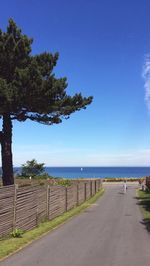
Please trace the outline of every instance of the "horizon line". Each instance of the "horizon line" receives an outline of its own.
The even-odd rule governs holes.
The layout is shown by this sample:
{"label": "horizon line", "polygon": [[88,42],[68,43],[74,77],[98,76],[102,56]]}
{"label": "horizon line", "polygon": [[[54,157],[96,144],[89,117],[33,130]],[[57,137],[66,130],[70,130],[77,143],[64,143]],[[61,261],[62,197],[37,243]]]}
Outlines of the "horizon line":
{"label": "horizon line", "polygon": [[[43,167],[53,167],[64,168],[62,167],[66,168],[64,167],[70,168],[74,167],[79,168],[86,168],[90,167],[88,168],[94,167],[98,167],[96,168],[100,167],[98,168],[105,167],[115,167],[113,168],[118,167],[116,168],[129,167],[127,168],[134,167],[138,168],[143,167],[147,167],[148,168],[149,167],[150,169],[150,165],[148,166],[141,166],[143,165],[139,166],[134,166],[136,165],[130,166],[125,165],[127,166],[85,166],[81,165],[77,166],[50,166],[47,165]],[[15,166],[17,165],[13,166],[14,167],[22,167],[20,166]],[[1,165],[0,167],[2,167]]]}

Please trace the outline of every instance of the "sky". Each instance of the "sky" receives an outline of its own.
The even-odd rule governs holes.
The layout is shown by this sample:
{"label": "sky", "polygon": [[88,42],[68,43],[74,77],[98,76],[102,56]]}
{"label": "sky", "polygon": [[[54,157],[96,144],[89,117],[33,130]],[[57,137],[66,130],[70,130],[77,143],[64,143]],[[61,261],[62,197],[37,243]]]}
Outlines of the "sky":
{"label": "sky", "polygon": [[24,34],[33,37],[32,54],[36,54],[44,52],[59,52],[59,59],[54,71],[57,77],[67,77],[68,83],[67,93],[71,95],[81,92],[83,96],[94,96],[93,103],[84,110],[71,115],[69,120],[64,120],[60,125],[47,126],[28,121],[22,123],[13,121],[13,166],[18,166],[34,158],[39,162],[43,162],[47,166],[150,166],[150,15],[150,0],[128,0],[124,1],[116,0],[57,0],[53,1],[49,0],[1,0],[0,28],[5,31],[8,24],[8,19],[13,18]]}

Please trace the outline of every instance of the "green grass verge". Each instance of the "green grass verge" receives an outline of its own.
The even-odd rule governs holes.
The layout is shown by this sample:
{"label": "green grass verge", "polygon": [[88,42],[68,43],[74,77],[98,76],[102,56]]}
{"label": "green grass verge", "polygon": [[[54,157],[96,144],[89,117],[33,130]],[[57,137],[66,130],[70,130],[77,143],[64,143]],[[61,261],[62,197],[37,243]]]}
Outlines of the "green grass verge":
{"label": "green grass verge", "polygon": [[142,191],[143,190],[138,190],[138,194],[140,202],[140,204],[144,218],[145,219],[150,219],[150,192]]}
{"label": "green grass verge", "polygon": [[143,220],[145,224],[148,231],[150,231],[150,192],[139,190],[138,189],[138,194],[139,204],[144,218]]}
{"label": "green grass verge", "polygon": [[114,183],[119,182],[124,182],[126,180],[128,182],[139,182],[139,181],[144,179],[136,178],[112,178],[106,177],[108,178],[104,178],[103,181],[103,182],[107,183],[108,182],[116,182]]}
{"label": "green grass verge", "polygon": [[103,195],[104,191],[104,189],[101,189],[97,194],[85,202],[81,205],[77,207],[70,210],[71,211],[66,212],[62,215],[56,218],[51,221],[49,221],[42,223],[36,228],[27,232],[25,232],[21,238],[15,238],[11,237],[6,239],[1,239],[0,242],[0,259],[2,259],[7,256],[11,254],[24,247],[30,243],[34,240],[39,238],[45,234],[56,228],[60,225],[64,223],[69,219],[83,211],[92,204],[95,203],[98,198]]}

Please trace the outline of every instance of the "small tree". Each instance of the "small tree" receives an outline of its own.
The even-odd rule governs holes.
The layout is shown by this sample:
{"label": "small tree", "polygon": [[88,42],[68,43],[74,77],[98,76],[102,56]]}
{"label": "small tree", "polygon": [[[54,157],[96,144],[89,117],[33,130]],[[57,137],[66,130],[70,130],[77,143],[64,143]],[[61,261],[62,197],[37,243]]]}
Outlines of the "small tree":
{"label": "small tree", "polygon": [[58,58],[58,53],[53,54],[45,52],[34,56],[31,53],[31,45],[33,40],[22,34],[21,30],[16,25],[14,21],[10,18],[6,33],[0,30],[0,119],[2,119],[2,129],[0,132],[0,137],[2,161],[2,173],[3,185],[9,185],[14,184],[12,156],[12,121],[15,120],[22,122],[26,121],[27,119],[47,125],[51,125],[61,123],[63,118],[68,118],[74,112],[86,108],[86,106],[92,102],[92,97],[84,97],[79,93],[71,97],[66,94],[67,82],[67,78],[56,78],[53,72],[53,69],[56,65]]}
{"label": "small tree", "polygon": [[33,177],[37,176],[41,175],[44,171],[44,163],[36,163],[38,162],[34,159],[30,160],[32,161],[27,161],[26,164],[24,164],[22,165],[21,174],[23,177],[30,177],[35,178]]}

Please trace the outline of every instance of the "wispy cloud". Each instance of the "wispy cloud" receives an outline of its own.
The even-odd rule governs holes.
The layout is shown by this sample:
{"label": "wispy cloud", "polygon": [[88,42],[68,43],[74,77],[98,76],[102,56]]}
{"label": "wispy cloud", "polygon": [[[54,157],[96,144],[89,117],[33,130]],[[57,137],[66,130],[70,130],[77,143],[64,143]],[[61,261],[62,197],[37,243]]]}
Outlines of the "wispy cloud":
{"label": "wispy cloud", "polygon": [[150,113],[150,54],[148,55],[146,55],[145,58],[144,62],[142,75],[144,79],[145,85],[144,83],[145,93],[145,101],[149,111]]}
{"label": "wispy cloud", "polygon": [[121,153],[108,153],[110,154],[93,153],[89,154],[89,161],[90,161],[92,165],[105,166],[149,166],[150,164],[150,149],[142,149],[140,150],[131,150],[127,152]]}
{"label": "wispy cloud", "polygon": [[105,166],[150,166],[150,147],[144,149],[140,147],[136,149],[128,149],[124,151],[119,150],[113,151],[107,152],[109,151],[101,151],[98,149],[88,149],[88,147],[85,149],[78,147],[65,147],[61,146],[60,148],[56,147],[51,148],[51,146],[44,145],[40,144],[40,145],[15,146],[14,153],[14,166],[19,166],[24,163],[28,160],[35,158],[38,162],[43,162],[47,166]]}

